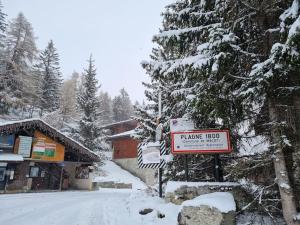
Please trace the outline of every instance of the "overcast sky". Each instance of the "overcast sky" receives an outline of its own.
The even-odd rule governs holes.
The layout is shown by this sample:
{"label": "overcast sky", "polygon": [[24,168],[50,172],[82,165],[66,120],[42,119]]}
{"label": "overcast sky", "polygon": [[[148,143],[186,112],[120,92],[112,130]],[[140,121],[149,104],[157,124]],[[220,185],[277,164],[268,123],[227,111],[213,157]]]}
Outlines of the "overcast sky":
{"label": "overcast sky", "polygon": [[148,81],[147,76],[139,64],[143,60],[148,60],[153,46],[152,40],[152,36],[157,33],[161,26],[162,18],[160,15],[166,5],[173,0],[121,0],[117,1],[103,0],[2,0],[3,7],[3,11],[8,15],[8,19],[15,18],[19,12],[23,12],[25,16],[33,26],[35,34],[37,38],[37,44],[39,49],[44,49],[50,39],[54,41],[60,55],[60,62],[64,78],[70,77],[73,71],[82,72],[83,68],[87,66],[87,60],[92,52],[97,69],[97,76],[102,86],[101,90],[106,91],[112,96],[117,95],[122,87],[125,87],[133,101],[137,100],[141,102],[144,97],[144,89],[141,84],[142,81]]}

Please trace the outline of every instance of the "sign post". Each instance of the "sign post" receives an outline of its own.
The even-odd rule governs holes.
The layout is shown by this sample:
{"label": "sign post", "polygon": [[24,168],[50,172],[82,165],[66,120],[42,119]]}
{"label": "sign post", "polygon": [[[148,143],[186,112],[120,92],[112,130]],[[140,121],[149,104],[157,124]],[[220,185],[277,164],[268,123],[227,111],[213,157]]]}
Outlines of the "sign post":
{"label": "sign post", "polygon": [[[158,102],[158,109],[159,107],[157,126],[156,137],[156,141],[161,141],[162,135],[162,127],[159,122],[160,122],[160,120],[162,112],[162,106],[161,95],[161,91],[159,91]],[[159,197],[162,198],[162,172],[163,174],[162,168],[160,168],[158,169],[159,183]]]}
{"label": "sign post", "polygon": [[214,170],[215,180],[219,182],[223,182],[223,176],[221,167],[221,163],[220,159],[219,154],[215,154],[214,157]]}
{"label": "sign post", "polygon": [[232,151],[230,143],[229,134],[229,130],[196,130],[192,131],[177,132],[171,133],[172,141],[172,154],[187,154],[200,153],[204,154],[217,153],[229,153]]}
{"label": "sign post", "polygon": [[[227,130],[197,130],[181,131],[176,130],[175,132],[171,130],[171,137],[172,141],[171,145],[172,153],[175,154],[184,154],[185,160],[184,159],[185,165],[185,177],[187,182],[189,180],[188,173],[188,154],[199,154],[197,153],[206,154],[214,154],[214,174],[216,181],[223,182],[223,177],[221,168],[221,164],[219,154],[222,153],[230,153],[232,150],[230,142],[229,131]],[[180,127],[180,126],[175,123],[176,127]],[[183,127],[187,127],[186,125]],[[191,127],[191,125],[188,126]]]}
{"label": "sign post", "polygon": [[184,155],[185,159],[185,178],[188,183],[189,180],[189,175],[188,160],[188,155],[186,154]]}

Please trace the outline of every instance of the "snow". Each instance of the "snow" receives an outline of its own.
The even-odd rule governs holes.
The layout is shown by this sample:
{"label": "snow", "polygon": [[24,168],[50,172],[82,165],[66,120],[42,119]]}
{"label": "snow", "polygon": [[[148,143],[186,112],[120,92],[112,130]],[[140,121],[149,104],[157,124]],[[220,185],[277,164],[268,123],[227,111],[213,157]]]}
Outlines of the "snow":
{"label": "snow", "polygon": [[299,213],[295,216],[295,220],[296,220],[300,221],[300,213]]}
{"label": "snow", "polygon": [[248,121],[244,121],[238,126],[240,127],[238,131],[239,135],[243,136],[242,137],[241,140],[241,144],[239,150],[239,155],[243,156],[252,155],[259,153],[262,153],[268,151],[270,146],[269,142],[265,137],[260,135],[256,135],[254,131],[250,129],[250,122]]}
{"label": "snow", "polygon": [[166,186],[165,193],[171,193],[183,186],[193,187],[210,186],[231,187],[236,186],[240,186],[240,184],[239,183],[231,182],[190,182],[172,181],[168,181]]}
{"label": "snow", "polygon": [[[105,225],[132,225],[136,224],[151,225],[167,225],[176,224],[178,210],[178,206],[165,202],[157,197],[153,197],[143,192],[133,192],[129,190],[101,189],[103,190],[90,192],[86,191],[81,191],[46,193],[20,194],[9,195],[5,194],[0,196],[0,212],[1,210],[0,224],[11,225],[94,225],[98,224]],[[146,208],[152,208],[153,212],[146,215],[140,215],[139,211]],[[165,218],[158,218],[157,213],[165,214]]]}
{"label": "snow", "polygon": [[286,24],[285,23],[288,18],[296,18],[298,16],[299,8],[299,0],[294,0],[291,7],[284,11],[280,16],[281,24],[280,22],[281,31],[282,33],[285,29]]}
{"label": "snow", "polygon": [[[31,119],[17,120],[8,121],[6,120],[1,122],[0,125],[1,126],[10,125],[18,123],[33,122],[31,121],[41,120],[38,118],[29,118]],[[44,120],[43,122],[45,123]]]}
{"label": "snow", "polygon": [[[177,217],[180,206],[165,202],[164,200],[154,196],[144,183],[140,180],[122,169],[114,163],[110,161],[106,161],[102,169],[106,176],[96,177],[94,181],[113,181],[133,184],[133,189],[113,189],[101,188],[96,191],[73,191],[46,193],[8,194],[0,195],[0,209],[1,213],[0,220],[0,224],[13,225],[63,225],[67,224],[74,225],[94,225],[98,224],[105,225],[131,225],[135,224],[152,225],[166,225],[177,224]],[[149,208],[153,210],[151,213],[144,215],[139,214],[140,211]],[[165,215],[159,219],[159,215]]]}
{"label": "snow", "polygon": [[0,153],[0,161],[24,161],[23,157],[21,155],[8,153]]}
{"label": "snow", "polygon": [[112,123],[101,126],[100,128],[109,128],[109,127],[125,123],[129,123],[135,121],[134,119],[127,119],[129,120],[125,120]]}
{"label": "snow", "polygon": [[288,38],[290,38],[296,34],[298,31],[299,33],[300,25],[300,15],[291,26],[289,31]]}
{"label": "snow", "polygon": [[113,162],[111,161],[106,161],[104,165],[100,168],[103,172],[103,176],[99,176],[95,177],[93,181],[96,182],[106,182],[111,181],[119,183],[124,183],[128,184],[131,183],[132,185],[132,189],[135,190],[142,190],[147,189],[147,186],[138,178],[134,176],[128,172],[124,170]]}
{"label": "snow", "polygon": [[243,156],[252,155],[265,152],[269,150],[269,143],[265,138],[265,137],[258,135],[259,136],[249,137],[243,137],[242,139],[241,146],[239,149],[239,155]]}
{"label": "snow", "polygon": [[287,183],[283,182],[279,184],[280,187],[284,189],[290,189],[290,187]]}
{"label": "snow", "polygon": [[225,213],[227,213],[231,211],[236,211],[236,206],[233,195],[231,193],[225,192],[213,192],[215,193],[206,194],[202,195],[191,200],[184,201],[181,206],[181,207],[188,206],[193,206],[195,207],[204,205],[209,207],[212,208],[217,208],[220,212]]}
{"label": "snow", "polygon": [[135,134],[137,133],[135,129],[131,130],[125,132],[119,133],[115,135],[109,136],[108,139],[111,139],[120,137],[124,137],[129,136],[130,137]]}
{"label": "snow", "polygon": [[171,119],[170,122],[170,130],[171,132],[188,131],[195,130],[194,122],[193,121],[186,118],[179,118],[175,119]]}

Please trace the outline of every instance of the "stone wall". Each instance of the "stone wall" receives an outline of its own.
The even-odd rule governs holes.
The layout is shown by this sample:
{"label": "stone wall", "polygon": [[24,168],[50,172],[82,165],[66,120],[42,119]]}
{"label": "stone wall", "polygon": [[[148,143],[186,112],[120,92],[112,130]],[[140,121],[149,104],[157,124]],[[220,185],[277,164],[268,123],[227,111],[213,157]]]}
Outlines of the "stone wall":
{"label": "stone wall", "polygon": [[151,186],[155,185],[157,183],[157,179],[155,175],[157,170],[158,169],[142,169],[138,168],[137,158],[128,158],[126,159],[114,159],[113,161],[117,164],[124,169],[128,171],[134,175],[138,177],[148,185]]}
{"label": "stone wall", "polygon": [[251,201],[251,197],[236,183],[232,183],[232,185],[231,186],[229,182],[225,182],[223,186],[222,187],[222,183],[216,182],[215,181],[215,185],[211,182],[207,183],[207,185],[203,182],[195,182],[195,185],[193,186],[192,182],[188,182],[189,185],[184,185],[184,184],[180,186],[175,190],[171,192],[166,192],[165,195],[165,199],[169,202],[179,205],[183,202],[194,198],[204,194],[207,194],[215,192],[230,192],[233,194],[235,201],[236,199],[237,208],[238,210],[242,208],[247,205]]}

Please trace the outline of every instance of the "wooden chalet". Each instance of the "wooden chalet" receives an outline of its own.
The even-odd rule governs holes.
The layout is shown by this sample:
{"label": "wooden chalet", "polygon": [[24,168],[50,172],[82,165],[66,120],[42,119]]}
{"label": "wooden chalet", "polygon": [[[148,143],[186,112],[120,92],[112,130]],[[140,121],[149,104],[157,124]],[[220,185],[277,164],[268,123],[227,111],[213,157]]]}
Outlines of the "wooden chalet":
{"label": "wooden chalet", "polygon": [[92,189],[92,177],[91,175],[93,162],[99,162],[100,158],[96,154],[43,121],[39,119],[28,119],[30,120],[14,121],[0,124],[0,192],[9,192],[45,190],[78,189]]}
{"label": "wooden chalet", "polygon": [[138,168],[137,159],[137,153],[138,149],[139,141],[133,138],[134,133],[135,135],[135,130],[138,126],[138,122],[133,119],[127,120],[118,122],[104,126],[104,128],[111,130],[112,135],[106,139],[111,142],[112,151],[112,157],[113,161],[126,170],[130,172],[141,179],[146,183],[153,186],[156,182],[155,173],[156,171],[152,169],[142,169]]}
{"label": "wooden chalet", "polygon": [[136,158],[137,156],[137,146],[140,143],[131,136],[135,133],[134,129],[138,126],[138,122],[135,120],[124,120],[126,121],[122,121],[111,124],[105,126],[106,129],[110,129],[112,134],[113,135],[109,136],[107,140],[111,141],[113,152],[113,158],[114,160],[121,159],[132,158]]}

